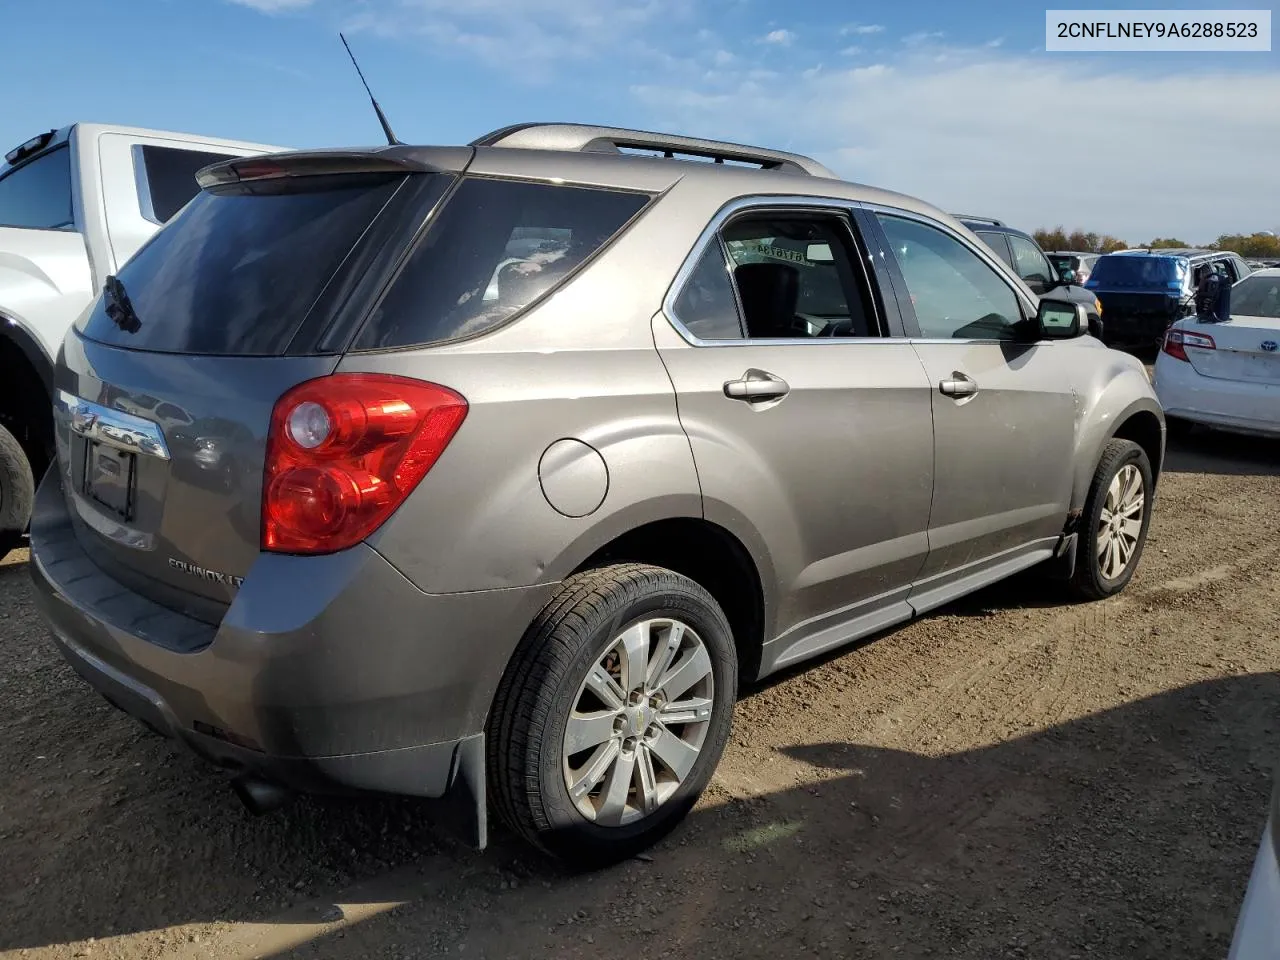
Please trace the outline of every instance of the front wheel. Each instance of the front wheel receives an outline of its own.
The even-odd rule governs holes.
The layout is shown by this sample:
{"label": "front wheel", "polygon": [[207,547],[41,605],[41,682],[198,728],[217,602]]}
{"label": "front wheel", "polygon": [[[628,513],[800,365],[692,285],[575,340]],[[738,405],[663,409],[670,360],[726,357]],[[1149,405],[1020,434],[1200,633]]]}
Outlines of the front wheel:
{"label": "front wheel", "polygon": [[499,687],[488,729],[488,774],[497,814],[516,832],[554,856],[581,867],[602,866],[634,855],[666,835],[690,810],[710,780],[729,736],[737,683],[736,651],[728,621],[714,599],[697,583],[670,570],[639,564],[619,564],[587,571],[570,579],[527,631]]}
{"label": "front wheel", "polygon": [[1133,441],[1113,439],[1105,447],[1094,475],[1082,515],[1075,569],[1071,584],[1073,593],[1082,600],[1099,600],[1120,593],[1132,578],[1140,559],[1148,533],[1154,484],[1149,460],[1144,450]]}

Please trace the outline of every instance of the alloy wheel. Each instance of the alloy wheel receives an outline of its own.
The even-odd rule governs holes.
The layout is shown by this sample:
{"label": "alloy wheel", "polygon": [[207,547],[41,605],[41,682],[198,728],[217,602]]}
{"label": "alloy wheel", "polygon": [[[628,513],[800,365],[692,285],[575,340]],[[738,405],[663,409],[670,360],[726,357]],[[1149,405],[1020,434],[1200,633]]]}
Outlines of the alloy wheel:
{"label": "alloy wheel", "polygon": [[562,747],[564,781],[572,801],[585,818],[603,826],[626,826],[654,813],[669,800],[692,771],[706,738],[715,705],[713,666],[706,644],[690,626],[672,618],[654,618],[634,624],[613,639],[592,666],[578,691],[564,731]]}
{"label": "alloy wheel", "polygon": [[1115,580],[1124,573],[1135,554],[1141,535],[1146,504],[1146,492],[1142,474],[1137,465],[1128,462],[1119,470],[1110,484],[1100,513],[1097,541],[1097,558],[1101,575],[1108,580]]}

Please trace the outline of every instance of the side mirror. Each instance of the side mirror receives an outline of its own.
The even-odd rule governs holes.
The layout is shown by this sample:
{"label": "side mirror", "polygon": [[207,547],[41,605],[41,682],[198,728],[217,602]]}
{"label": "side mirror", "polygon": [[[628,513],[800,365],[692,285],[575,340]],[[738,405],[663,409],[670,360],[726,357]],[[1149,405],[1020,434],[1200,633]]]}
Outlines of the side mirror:
{"label": "side mirror", "polygon": [[1036,328],[1039,339],[1070,339],[1078,337],[1088,328],[1089,318],[1085,305],[1072,302],[1042,299],[1039,303],[1036,319]]}
{"label": "side mirror", "polygon": [[1065,268],[1059,271],[1062,282],[1067,285],[1075,284],[1077,276],[1076,271],[1070,268]]}

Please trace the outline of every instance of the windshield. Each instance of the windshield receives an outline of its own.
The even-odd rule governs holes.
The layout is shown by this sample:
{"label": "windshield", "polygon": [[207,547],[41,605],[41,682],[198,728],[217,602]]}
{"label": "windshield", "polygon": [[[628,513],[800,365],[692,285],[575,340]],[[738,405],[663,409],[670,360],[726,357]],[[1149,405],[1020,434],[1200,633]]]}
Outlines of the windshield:
{"label": "windshield", "polygon": [[1238,316],[1248,316],[1270,318],[1280,318],[1280,275],[1264,276],[1254,274],[1240,281],[1232,288],[1232,313]]}
{"label": "windshield", "polygon": [[1183,258],[1143,255],[1112,255],[1099,258],[1092,266],[1088,286],[1129,287],[1139,288],[1148,287],[1164,288],[1181,285],[1187,274],[1187,263]]}

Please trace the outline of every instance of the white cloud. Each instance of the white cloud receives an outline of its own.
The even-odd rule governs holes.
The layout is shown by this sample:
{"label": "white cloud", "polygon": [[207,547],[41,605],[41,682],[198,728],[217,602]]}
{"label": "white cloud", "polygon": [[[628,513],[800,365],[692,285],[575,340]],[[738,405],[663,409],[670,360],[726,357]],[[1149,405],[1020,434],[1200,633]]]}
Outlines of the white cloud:
{"label": "white cloud", "polygon": [[[765,85],[745,75],[722,74],[714,84],[638,87],[632,93],[651,114],[684,131],[745,142],[779,144],[790,139],[794,149],[815,155],[848,179],[914,194],[941,207],[997,216],[1027,229],[1060,224],[1114,234],[1134,243],[1172,234],[1200,243],[1224,233],[1260,229],[1258,184],[1268,182],[1280,147],[1280,127],[1258,119],[1271,115],[1280,96],[1280,72],[1217,76],[1099,71],[1096,60],[1045,60],[952,49],[940,64],[932,53],[864,67],[823,70],[820,76],[806,77],[802,66]],[[1213,137],[1170,139],[1166,116],[1141,106],[1154,103],[1179,103],[1184,116],[1214,116]],[[1089,104],[1088,126],[1065,138],[1041,121],[1047,104],[1061,103],[1066,90],[1074,102]],[[1232,176],[1220,176],[1224,154],[1231,156]],[[1236,91],[1229,99],[1218,95],[1222,88]]]}
{"label": "white cloud", "polygon": [[856,24],[843,27],[839,31],[841,35],[869,35],[881,33],[885,31],[885,26],[877,24],[871,24],[863,25]]}
{"label": "white cloud", "polygon": [[526,81],[550,80],[566,63],[615,60],[621,56],[649,55],[649,59],[669,57],[659,45],[664,38],[663,32],[682,27],[691,19],[694,0],[617,0],[606,9],[596,0],[468,0],[464,5],[452,0],[398,0],[394,3],[365,2],[347,21],[352,30],[367,30],[392,39],[420,36],[450,55],[474,58],[488,66],[513,72]]}
{"label": "white cloud", "polygon": [[[850,25],[839,32],[850,38],[871,37],[869,49],[846,45],[841,61],[824,48],[825,67],[815,68],[818,58],[794,53],[802,45],[792,31],[780,28],[735,46],[696,0],[617,0],[606,9],[594,0],[364,0],[232,0],[270,13],[314,5],[343,11],[343,27],[375,31],[393,41],[430,45],[433,57],[458,59],[516,82],[545,81],[551,99],[574,110],[585,72],[594,91],[608,97],[616,123],[789,148],[814,155],[851,179],[913,194],[944,207],[998,216],[1028,229],[1059,224],[1111,233],[1132,242],[1173,235],[1201,243],[1224,233],[1272,227],[1262,186],[1274,180],[1274,158],[1280,155],[1280,126],[1267,120],[1280,100],[1280,69],[1213,72],[1127,58],[1047,57],[1039,47],[1020,54],[996,39],[967,48],[943,44],[939,31],[913,33],[888,54],[878,47],[876,25]],[[1166,113],[1150,105],[1172,103],[1183,117],[1213,116],[1212,137],[1171,134]],[[1045,118],[1067,101],[1088,105],[1087,120],[1068,129]]]}
{"label": "white cloud", "polygon": [[1004,37],[998,37],[989,41],[984,45],[988,48],[998,48],[1002,46],[1004,42]]}
{"label": "white cloud", "polygon": [[261,12],[270,14],[303,9],[312,5],[315,0],[230,0],[230,2],[257,10]]}

